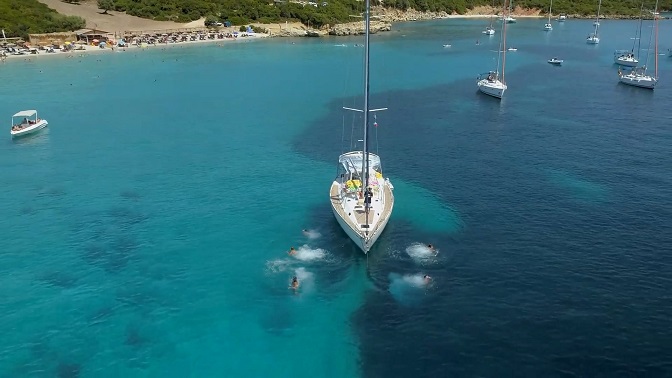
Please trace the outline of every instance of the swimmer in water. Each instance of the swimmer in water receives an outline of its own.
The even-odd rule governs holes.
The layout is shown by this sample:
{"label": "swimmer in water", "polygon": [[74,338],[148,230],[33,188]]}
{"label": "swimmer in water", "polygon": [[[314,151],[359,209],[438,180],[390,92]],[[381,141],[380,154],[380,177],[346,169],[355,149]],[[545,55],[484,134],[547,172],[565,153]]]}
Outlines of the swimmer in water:
{"label": "swimmer in water", "polygon": [[288,255],[292,255],[290,256],[296,255],[297,252],[293,246],[292,246],[288,252]]}
{"label": "swimmer in water", "polygon": [[297,277],[295,275],[292,279],[290,286],[291,289],[298,289],[299,287],[299,282]]}
{"label": "swimmer in water", "polygon": [[427,247],[432,253],[437,254],[438,254],[438,252],[432,244],[428,244]]}
{"label": "swimmer in water", "polygon": [[302,232],[305,236],[309,236],[310,234],[309,230],[307,229],[303,229]]}
{"label": "swimmer in water", "polygon": [[423,278],[424,282],[426,285],[430,283],[432,279],[429,275],[424,275]]}

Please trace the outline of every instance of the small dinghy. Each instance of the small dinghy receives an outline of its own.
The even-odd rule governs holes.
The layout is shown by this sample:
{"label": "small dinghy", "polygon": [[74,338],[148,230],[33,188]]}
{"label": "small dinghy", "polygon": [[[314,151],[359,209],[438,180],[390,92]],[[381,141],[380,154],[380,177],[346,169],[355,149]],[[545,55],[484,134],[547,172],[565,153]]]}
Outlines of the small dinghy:
{"label": "small dinghy", "polygon": [[553,65],[560,66],[563,62],[563,60],[554,57],[554,58],[548,60],[548,63]]}

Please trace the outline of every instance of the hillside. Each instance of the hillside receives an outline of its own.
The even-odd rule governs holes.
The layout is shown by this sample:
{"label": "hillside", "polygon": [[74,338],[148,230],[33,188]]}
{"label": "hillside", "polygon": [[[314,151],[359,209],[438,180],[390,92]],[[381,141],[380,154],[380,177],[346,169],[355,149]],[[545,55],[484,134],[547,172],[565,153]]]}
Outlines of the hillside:
{"label": "hillside", "polygon": [[86,27],[99,29],[112,32],[116,31],[139,30],[160,30],[195,27],[202,27],[204,19],[200,19],[187,23],[180,23],[168,21],[161,21],[129,15],[122,12],[109,12],[109,14],[105,14],[99,9],[95,0],[79,1],[79,4],[67,3],[60,0],[38,0],[42,3],[62,14],[67,15],[75,15],[86,19]]}
{"label": "hillside", "polygon": [[4,30],[7,37],[18,37],[27,38],[30,33],[42,33],[62,31],[71,31],[79,29],[85,26],[85,21],[80,17],[62,15],[36,0],[0,0],[0,27]]}
{"label": "hillside", "polygon": [[[4,29],[8,37],[15,36],[26,37],[30,33],[38,33],[74,30],[87,26],[110,31],[133,30],[158,30],[202,26],[204,22],[228,21],[235,25],[298,22],[314,28],[353,21],[351,15],[361,13],[363,9],[363,0],[322,0],[311,3],[301,0],[110,0],[110,14],[103,14],[95,0],[0,0],[0,27]],[[500,10],[500,6],[491,8],[492,2],[485,0],[372,0],[378,11],[384,6],[388,15],[411,10],[453,14],[482,14]],[[553,14],[565,13],[570,15],[587,16],[596,14],[596,0],[553,0]],[[602,15],[637,16],[641,2],[637,0],[611,0],[603,2]],[[536,14],[548,6],[547,0],[515,0],[515,14]],[[672,0],[661,0],[660,10],[672,10]],[[653,8],[654,2],[649,0],[645,7]]]}
{"label": "hillside", "polygon": [[[180,22],[187,22],[206,17],[213,21],[229,21],[235,25],[250,23],[266,23],[281,22],[285,20],[296,20],[314,27],[352,21],[351,15],[361,13],[364,3],[360,0],[311,0],[312,2],[297,0],[161,0],[111,0],[114,10],[126,12],[131,15],[158,20],[170,20]],[[372,0],[373,4],[402,10],[413,9],[420,11],[445,12],[452,14],[465,14],[475,7],[492,4],[492,1],[484,0]],[[598,2],[594,0],[556,0],[553,5],[554,13],[562,13],[585,16],[595,14]],[[610,0],[602,3],[602,14],[609,15],[637,16],[641,4],[641,0]],[[550,1],[542,0],[517,0],[513,2],[517,9],[546,9]],[[672,0],[662,0],[660,9],[671,9]],[[655,1],[648,0],[648,7],[653,8]]]}

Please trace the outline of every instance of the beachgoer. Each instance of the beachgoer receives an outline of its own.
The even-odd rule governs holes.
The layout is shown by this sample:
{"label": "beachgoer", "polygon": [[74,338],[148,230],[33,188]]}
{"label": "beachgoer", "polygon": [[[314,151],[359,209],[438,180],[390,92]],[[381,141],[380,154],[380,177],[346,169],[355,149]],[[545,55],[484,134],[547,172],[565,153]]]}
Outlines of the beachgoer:
{"label": "beachgoer", "polygon": [[296,255],[297,252],[293,246],[292,246],[288,252],[289,255]]}
{"label": "beachgoer", "polygon": [[294,289],[298,289],[299,285],[299,282],[297,277],[295,275],[292,279],[290,288]]}

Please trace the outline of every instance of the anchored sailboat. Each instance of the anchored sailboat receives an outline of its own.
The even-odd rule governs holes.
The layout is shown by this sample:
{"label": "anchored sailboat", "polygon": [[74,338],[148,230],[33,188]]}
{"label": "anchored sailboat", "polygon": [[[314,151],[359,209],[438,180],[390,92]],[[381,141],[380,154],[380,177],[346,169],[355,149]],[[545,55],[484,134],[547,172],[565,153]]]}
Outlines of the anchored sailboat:
{"label": "anchored sailboat", "polygon": [[[487,35],[490,36],[495,34],[495,30],[493,26],[493,17],[490,17],[489,24],[482,33]],[[493,9],[494,7],[494,0],[493,1]]]}
{"label": "anchored sailboat", "polygon": [[[506,56],[506,26],[507,22],[502,22],[502,30],[498,52],[497,65],[496,70],[479,75],[477,83],[479,91],[485,94],[496,98],[501,99],[507,87],[504,80],[504,76]],[[504,0],[504,10],[505,16],[507,9],[506,4],[508,0]],[[501,76],[499,71],[500,63],[502,67]]]}
{"label": "anchored sailboat", "polygon": [[596,17],[596,21],[594,23],[595,28],[593,33],[592,33],[587,37],[586,42],[589,44],[597,44],[601,41],[598,35],[598,32],[600,24],[599,22],[601,5],[601,0],[599,0],[598,4],[598,8]]}
{"label": "anchored sailboat", "polygon": [[621,66],[632,67],[636,67],[639,63],[637,57],[634,52],[636,45],[638,50],[637,55],[640,55],[641,49],[641,32],[643,20],[643,2],[640,10],[640,14],[638,28],[635,35],[633,39],[633,45],[631,51],[625,50],[616,50],[614,53],[614,62]]}
{"label": "anchored sailboat", "polygon": [[383,176],[380,156],[369,152],[369,131],[370,113],[387,109],[369,109],[369,79],[370,31],[370,0],[366,0],[365,23],[365,46],[364,83],[364,109],[343,108],[347,110],[363,113],[364,124],[363,131],[363,149],[359,151],[351,151],[339,156],[337,176],[332,183],[330,189],[330,200],[333,212],[340,226],[366,255],[383,231],[389,220],[394,205],[393,186],[389,180]]}
{"label": "anchored sailboat", "polygon": [[549,8],[549,11],[547,23],[544,26],[544,30],[547,31],[551,31],[552,29],[551,19],[552,11],[552,0],[551,0]]}
{"label": "anchored sailboat", "polygon": [[[502,21],[508,23],[516,23],[517,21],[516,19],[511,16],[512,10],[512,0],[509,4],[508,11],[508,15],[505,11],[505,16],[503,16]],[[506,6],[505,9],[506,11]]]}
{"label": "anchored sailboat", "polygon": [[[649,89],[654,89],[658,81],[658,20],[659,16],[657,11],[658,7],[658,1],[656,1],[655,9],[653,13],[653,19],[654,27],[651,33],[656,36],[650,35],[649,42],[649,48],[648,48],[644,66],[634,68],[628,72],[623,72],[620,67],[618,71],[619,81],[624,84]],[[654,59],[655,75],[651,76],[647,74],[647,68],[649,53],[651,50],[651,43],[655,38],[654,47]],[[641,34],[641,25],[640,27],[640,36]]]}

